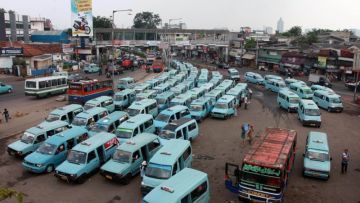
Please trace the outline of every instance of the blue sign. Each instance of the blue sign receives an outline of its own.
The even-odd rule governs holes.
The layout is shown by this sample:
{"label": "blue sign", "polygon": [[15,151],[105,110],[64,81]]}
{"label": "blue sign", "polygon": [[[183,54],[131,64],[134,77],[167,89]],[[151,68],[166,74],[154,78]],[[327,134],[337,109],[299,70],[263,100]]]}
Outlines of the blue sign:
{"label": "blue sign", "polygon": [[4,48],[0,48],[0,56],[19,56],[23,55],[23,48],[19,48],[7,47],[2,47]]}

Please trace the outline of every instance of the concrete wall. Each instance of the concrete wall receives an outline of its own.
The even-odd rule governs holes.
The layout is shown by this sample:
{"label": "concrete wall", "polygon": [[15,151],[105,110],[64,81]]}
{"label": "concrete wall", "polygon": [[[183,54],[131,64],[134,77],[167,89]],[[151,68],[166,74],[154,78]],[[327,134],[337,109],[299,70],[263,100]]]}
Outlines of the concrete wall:
{"label": "concrete wall", "polygon": [[25,42],[29,42],[29,17],[27,15],[23,15],[22,17],[23,21],[23,37]]}
{"label": "concrete wall", "polygon": [[14,12],[13,11],[9,11],[10,24],[11,36],[11,40],[13,41],[17,41],[17,37],[16,22],[16,17]]}
{"label": "concrete wall", "polygon": [[5,13],[1,12],[0,13],[0,41],[6,41],[6,33],[5,18]]}

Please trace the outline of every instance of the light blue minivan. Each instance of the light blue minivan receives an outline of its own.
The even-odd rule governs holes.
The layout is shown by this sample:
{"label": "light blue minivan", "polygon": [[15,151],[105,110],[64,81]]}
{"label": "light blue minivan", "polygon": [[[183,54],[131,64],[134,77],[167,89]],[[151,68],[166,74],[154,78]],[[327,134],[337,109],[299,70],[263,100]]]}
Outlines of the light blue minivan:
{"label": "light blue minivan", "polygon": [[135,137],[120,145],[116,150],[112,157],[107,163],[102,166],[100,170],[100,174],[109,180],[119,181],[125,184],[128,184],[132,178],[140,172],[140,167],[143,161],[149,162],[149,161],[153,156],[162,146],[160,143],[158,136],[150,133],[140,133]]}
{"label": "light blue minivan", "polygon": [[331,162],[332,159],[330,155],[329,147],[328,143],[327,134],[323,132],[317,132],[311,131],[308,135],[306,140],[305,153],[303,154],[304,158],[303,167],[303,175],[327,180],[330,178]]}
{"label": "light blue minivan", "polygon": [[115,131],[120,124],[129,119],[129,115],[125,112],[121,111],[116,111],[104,117],[97,121],[95,125],[91,128],[89,132],[89,136],[92,136],[100,132],[116,133],[115,132]]}
{"label": "light blue minivan", "polygon": [[125,90],[118,92],[116,92],[114,96],[114,100],[115,110],[123,110],[128,107],[134,102],[136,97],[135,96],[135,90],[131,89],[125,89]]}
{"label": "light blue minivan", "polygon": [[102,107],[107,109],[109,113],[113,112],[115,109],[115,107],[114,102],[112,97],[108,96],[101,96],[87,101],[84,105],[84,109],[87,110],[88,110],[94,107]]}
{"label": "light blue minivan", "polygon": [[121,144],[125,142],[129,139],[133,137],[134,137],[140,133],[155,133],[155,127],[154,125],[153,116],[149,114],[140,114],[135,116],[120,124],[117,129],[115,133],[118,139]]}
{"label": "light blue minivan", "polygon": [[169,140],[174,139],[182,139],[191,141],[195,139],[199,134],[199,128],[197,123],[195,119],[187,118],[182,118],[177,120],[176,120],[169,123],[163,128],[159,134],[159,136],[161,139],[161,143],[165,145]]}
{"label": "light blue minivan", "polygon": [[302,99],[309,99],[311,100],[313,96],[313,92],[309,86],[308,88],[308,86],[301,83],[293,83],[291,84],[290,84],[289,88],[297,94],[298,94],[298,96]]}
{"label": "light blue minivan", "polygon": [[215,105],[211,112],[211,117],[216,118],[221,118],[226,119],[234,115],[237,107],[236,104],[236,99],[234,96],[230,95],[225,95],[218,99],[218,100]]}
{"label": "light blue minivan", "polygon": [[156,117],[158,114],[158,110],[157,103],[155,99],[145,99],[138,101],[134,102],[128,107],[127,111],[130,117],[133,117],[139,114],[150,114],[154,117]]}
{"label": "light blue minivan", "polygon": [[111,158],[112,155],[115,151],[118,145],[118,141],[115,136],[116,135],[104,132],[102,132],[76,145],[69,153],[66,160],[55,169],[55,175],[58,179],[63,180],[69,182],[73,182],[82,183],[86,181],[88,177],[94,173],[101,165]]}
{"label": "light blue minivan", "polygon": [[246,72],[244,76],[246,82],[249,82],[254,84],[263,85],[264,83],[264,79],[260,74],[252,72]]}
{"label": "light blue minivan", "polygon": [[181,94],[179,95],[174,98],[170,101],[170,107],[178,105],[181,105],[189,107],[193,99],[192,100],[192,96],[189,92],[185,92],[187,93]]}
{"label": "light blue minivan", "polygon": [[34,127],[27,129],[21,137],[20,140],[18,140],[12,143],[7,146],[7,151],[10,156],[24,157],[25,156],[33,152],[47,139],[55,134],[57,134],[62,132],[72,127],[66,122],[64,121],[54,121],[52,122],[45,122],[38,125]]}
{"label": "light blue minivan", "polygon": [[286,84],[283,82],[285,81],[273,79],[269,79],[265,84],[265,89],[270,90],[273,92],[279,92],[281,88],[286,88]]}
{"label": "light blue minivan", "polygon": [[87,130],[79,127],[73,127],[70,129],[68,129],[47,139],[44,143],[42,143],[36,151],[26,156],[22,164],[25,169],[32,172],[37,173],[41,173],[45,172],[49,173],[53,171],[55,167],[62,163],[66,159],[67,153],[70,149],[72,149],[75,145],[80,143],[88,138]]}
{"label": "light blue minivan", "polygon": [[174,92],[168,91],[157,95],[155,98],[155,99],[157,102],[159,111],[161,111],[165,109],[170,107],[170,102],[175,96]]}
{"label": "light blue minivan", "polygon": [[316,90],[314,93],[313,100],[318,106],[325,109],[330,112],[334,112],[332,111],[338,112],[342,112],[343,110],[343,105],[341,100],[341,96],[331,92],[324,90]]}
{"label": "light blue minivan", "polygon": [[188,107],[180,105],[176,105],[164,110],[163,111],[159,113],[159,115],[155,118],[154,123],[156,130],[156,132],[160,132],[161,129],[169,123],[175,120],[177,120],[184,117],[187,118],[191,118],[191,115]]}
{"label": "light blue minivan", "polygon": [[210,203],[210,187],[208,177],[206,173],[193,169],[189,168],[185,168],[174,176],[160,184],[160,185],[156,187],[148,194],[143,198],[142,203],[204,203]]}
{"label": "light blue minivan", "polygon": [[305,100],[301,99],[299,103],[299,106],[297,110],[298,114],[298,117],[303,126],[308,125],[312,125],[316,127],[320,128],[321,124],[321,115],[320,110],[313,100]]}
{"label": "light blue minivan", "polygon": [[154,188],[159,185],[166,180],[178,173],[185,168],[191,167],[192,163],[192,150],[190,142],[188,140],[178,139],[173,139],[168,141],[166,145],[165,145],[155,153],[155,155],[151,158],[145,171],[145,174],[141,183],[141,191],[143,195],[147,194],[149,192]]}
{"label": "light blue minivan", "polygon": [[44,122],[50,122],[59,120],[68,122],[70,124],[75,116],[80,113],[84,111],[83,107],[81,105],[77,104],[72,104],[57,108],[49,113],[48,117],[46,118]]}
{"label": "light blue minivan", "polygon": [[286,88],[284,88],[280,90],[277,97],[277,102],[280,107],[288,111],[289,112],[296,112],[299,105],[300,100],[299,96],[288,89]]}
{"label": "light blue minivan", "polygon": [[108,115],[108,112],[106,108],[99,107],[95,107],[88,110],[78,114],[74,119],[71,125],[73,126],[77,126],[82,127],[88,130],[95,125],[96,122],[100,119]]}
{"label": "light blue minivan", "polygon": [[215,104],[211,98],[209,97],[202,97],[193,101],[192,102],[190,106],[190,113],[192,118],[199,122],[200,122],[208,116],[213,108],[214,104]]}

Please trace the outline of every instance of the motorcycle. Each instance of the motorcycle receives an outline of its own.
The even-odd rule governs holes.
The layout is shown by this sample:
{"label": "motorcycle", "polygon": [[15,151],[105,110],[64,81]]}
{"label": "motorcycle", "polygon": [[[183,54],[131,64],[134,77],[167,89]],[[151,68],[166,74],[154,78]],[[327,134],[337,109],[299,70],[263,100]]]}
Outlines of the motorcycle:
{"label": "motorcycle", "polygon": [[75,20],[74,23],[73,27],[75,30],[76,31],[81,30],[85,31],[85,34],[90,34],[91,30],[91,29],[88,24],[88,21],[87,21],[85,16],[81,16],[80,18],[79,16],[80,20]]}

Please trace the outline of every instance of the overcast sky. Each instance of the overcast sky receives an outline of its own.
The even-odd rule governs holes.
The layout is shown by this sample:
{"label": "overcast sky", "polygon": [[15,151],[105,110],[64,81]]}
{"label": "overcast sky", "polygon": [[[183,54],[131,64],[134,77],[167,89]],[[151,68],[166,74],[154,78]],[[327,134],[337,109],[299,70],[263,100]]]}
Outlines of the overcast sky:
{"label": "overcast sky", "polygon": [[[264,26],[270,26],[276,29],[276,22],[281,16],[285,23],[285,30],[295,25],[300,25],[303,29],[310,28],[326,28],[333,29],[356,28],[360,29],[360,0],[254,0],[180,0],[176,1],[172,0],[93,0],[93,14],[110,17],[113,9],[126,9],[131,8],[133,11],[131,16],[126,13],[115,13],[115,23],[117,27],[127,27],[131,26],[134,15],[138,12],[147,11],[158,13],[165,24],[171,18],[182,18],[181,21],[187,24],[187,28],[203,28],[207,29],[220,28],[227,28],[234,31],[239,31],[240,27],[245,26],[249,26],[256,29],[260,29]],[[70,0],[0,0],[0,6],[7,10],[11,9],[22,15],[29,15],[32,17],[45,17],[51,19],[56,29],[68,28],[72,26],[70,16]]]}

